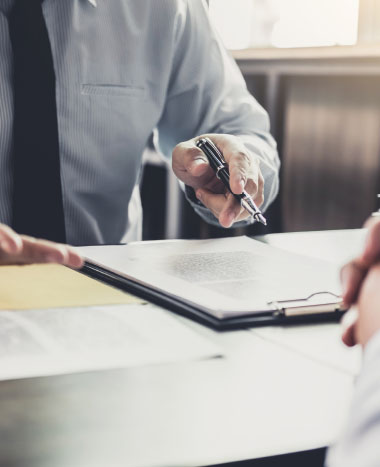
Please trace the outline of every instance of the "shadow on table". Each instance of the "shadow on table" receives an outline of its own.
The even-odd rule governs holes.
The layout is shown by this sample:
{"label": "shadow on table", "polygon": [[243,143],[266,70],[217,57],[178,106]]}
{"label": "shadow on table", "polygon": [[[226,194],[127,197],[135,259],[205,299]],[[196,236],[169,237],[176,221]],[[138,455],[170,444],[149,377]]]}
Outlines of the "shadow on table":
{"label": "shadow on table", "polygon": [[215,465],[209,467],[307,467],[323,467],[326,453],[326,448],[322,448],[313,450],[290,454],[271,457],[247,461],[236,462],[232,463]]}

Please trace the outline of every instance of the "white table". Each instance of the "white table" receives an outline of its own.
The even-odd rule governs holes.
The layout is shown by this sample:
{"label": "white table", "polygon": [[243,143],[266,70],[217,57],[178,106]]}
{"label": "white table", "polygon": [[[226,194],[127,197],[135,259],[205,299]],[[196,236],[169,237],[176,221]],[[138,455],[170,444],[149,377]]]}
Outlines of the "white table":
{"label": "white table", "polygon": [[[176,317],[197,332],[214,341],[222,348],[225,358],[196,362],[5,382],[0,383],[0,466],[7,465],[50,467],[119,467],[192,466],[218,464],[313,449],[328,445],[336,440],[345,421],[351,399],[354,379],[360,364],[359,349],[347,349],[339,342],[339,324],[323,324],[287,327],[271,327],[219,333],[181,317]],[[359,250],[363,237],[361,230],[273,235],[263,238],[271,244],[339,262]]]}

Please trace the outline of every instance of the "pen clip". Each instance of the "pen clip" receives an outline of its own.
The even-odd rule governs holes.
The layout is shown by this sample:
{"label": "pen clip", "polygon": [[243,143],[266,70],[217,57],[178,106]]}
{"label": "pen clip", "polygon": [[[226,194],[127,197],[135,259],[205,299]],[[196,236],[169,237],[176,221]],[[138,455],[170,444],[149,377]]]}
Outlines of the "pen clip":
{"label": "pen clip", "polygon": [[216,167],[216,171],[215,174],[218,179],[220,179],[219,171],[220,172],[222,170],[227,168],[227,164],[225,163],[221,163],[220,165]]}

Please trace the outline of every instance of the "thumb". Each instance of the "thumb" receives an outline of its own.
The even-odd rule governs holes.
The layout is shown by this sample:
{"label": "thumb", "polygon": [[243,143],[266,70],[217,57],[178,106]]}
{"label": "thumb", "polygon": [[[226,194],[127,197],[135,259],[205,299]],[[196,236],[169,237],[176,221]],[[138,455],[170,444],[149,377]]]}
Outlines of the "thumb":
{"label": "thumb", "polygon": [[195,189],[205,186],[211,179],[215,178],[215,175],[209,164],[206,156],[201,149],[196,146],[193,140],[189,140],[176,146],[173,152],[172,165],[173,170],[178,179]]}
{"label": "thumb", "polygon": [[196,155],[191,159],[189,160],[187,168],[188,172],[193,176],[197,177],[202,175],[208,170],[209,166],[207,159],[203,156],[203,152],[202,155]]}
{"label": "thumb", "polygon": [[179,144],[174,148],[172,162],[173,168],[175,172],[185,172],[190,175],[195,176],[201,175],[206,171],[209,166],[207,158],[201,149],[200,149],[194,144],[193,139]]}

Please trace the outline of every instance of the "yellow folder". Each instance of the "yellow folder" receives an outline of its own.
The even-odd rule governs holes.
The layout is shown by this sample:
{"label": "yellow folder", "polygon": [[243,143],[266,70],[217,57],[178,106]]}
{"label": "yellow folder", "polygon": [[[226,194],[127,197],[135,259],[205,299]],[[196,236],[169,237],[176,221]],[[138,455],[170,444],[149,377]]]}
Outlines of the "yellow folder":
{"label": "yellow folder", "polygon": [[78,272],[61,265],[49,264],[42,265],[0,266],[0,310],[9,310],[66,307],[142,303],[140,299],[86,276]]}

